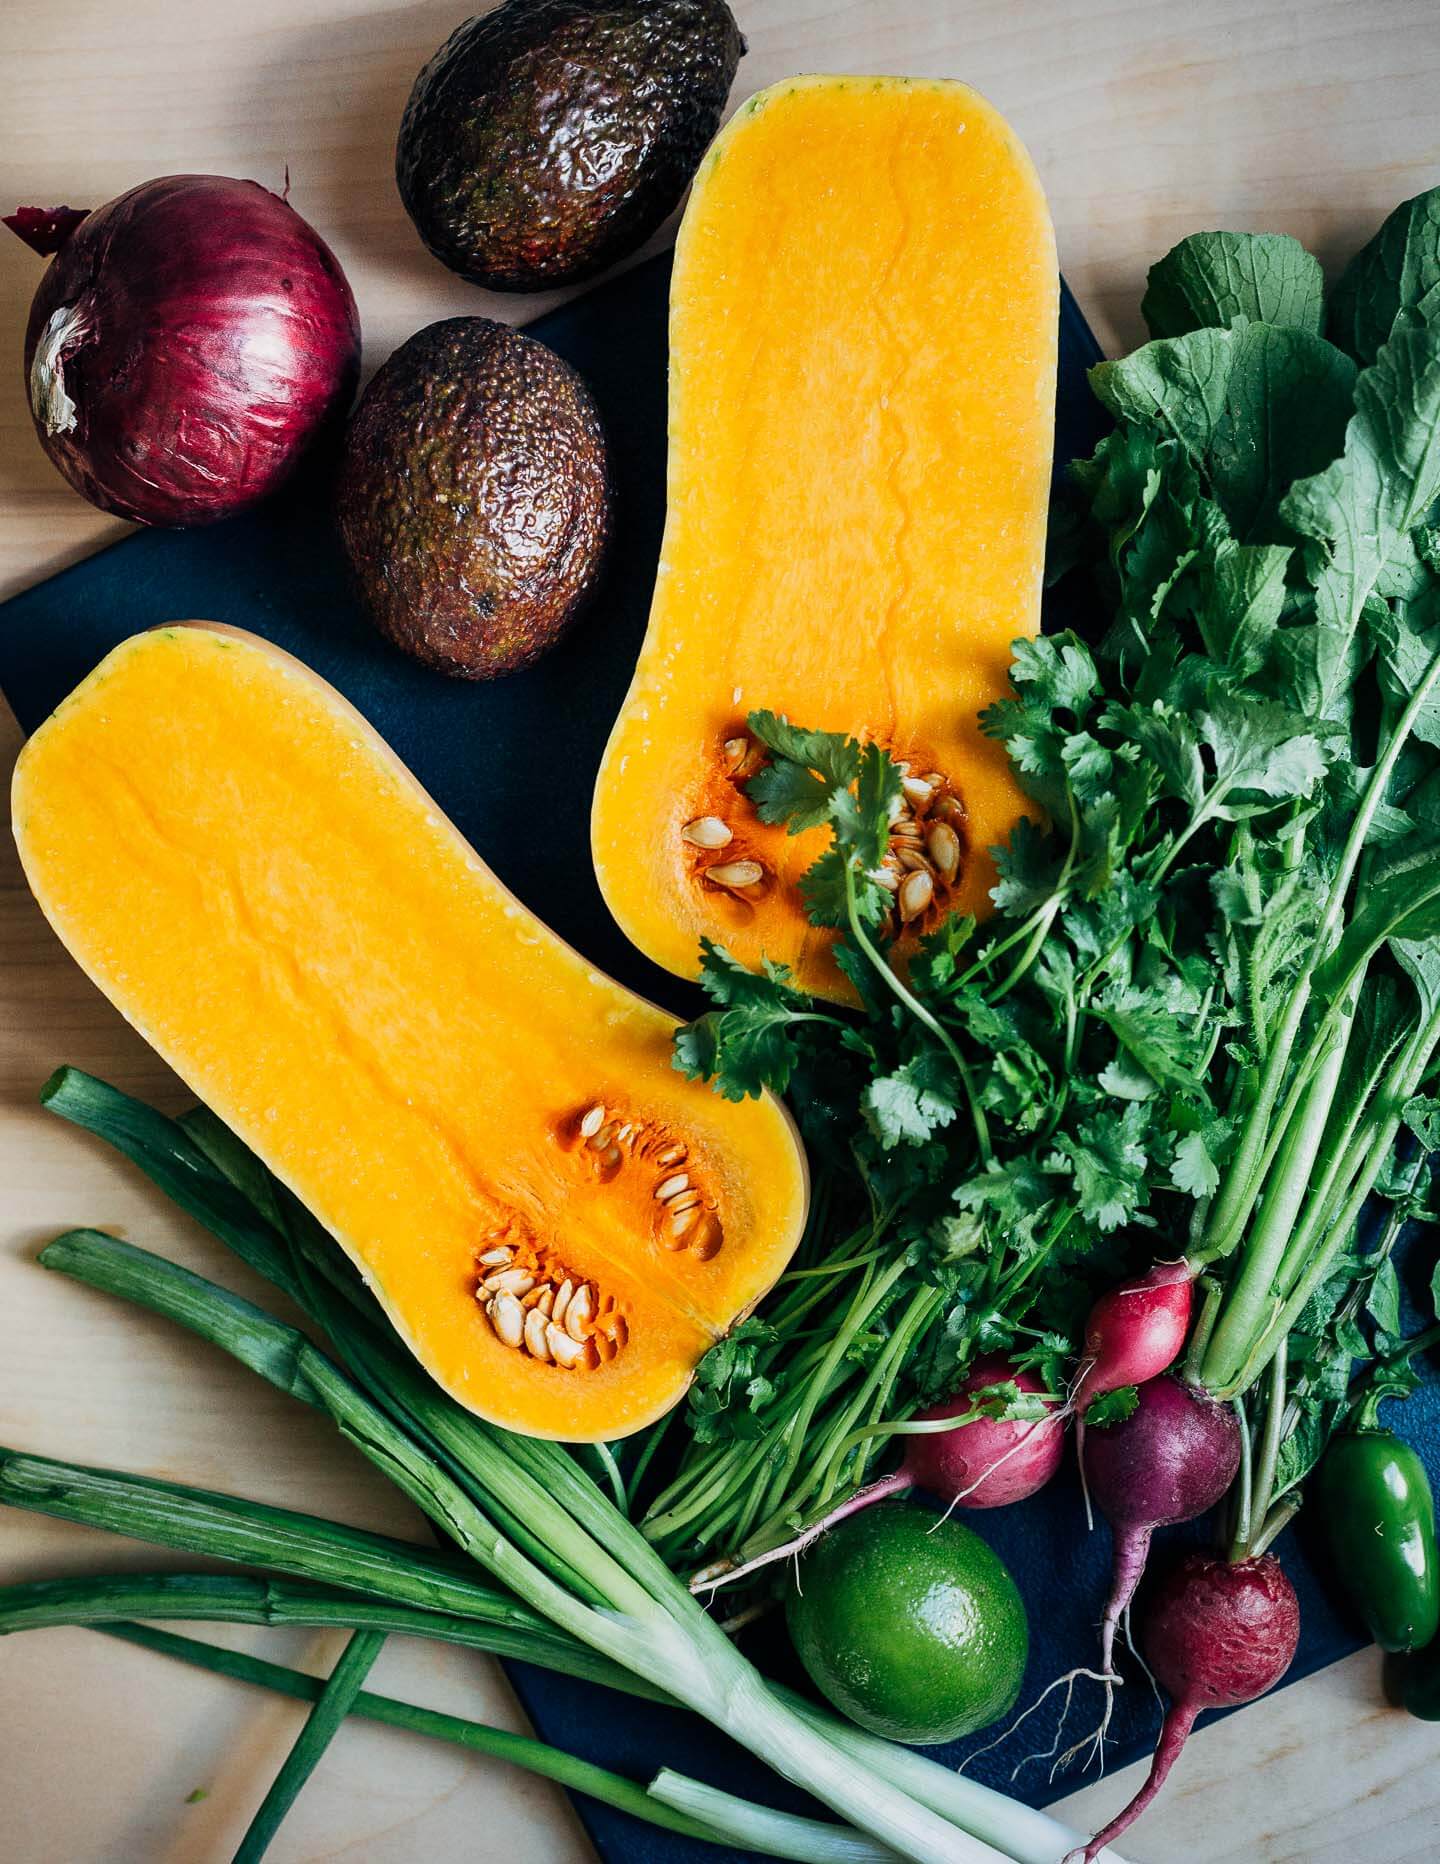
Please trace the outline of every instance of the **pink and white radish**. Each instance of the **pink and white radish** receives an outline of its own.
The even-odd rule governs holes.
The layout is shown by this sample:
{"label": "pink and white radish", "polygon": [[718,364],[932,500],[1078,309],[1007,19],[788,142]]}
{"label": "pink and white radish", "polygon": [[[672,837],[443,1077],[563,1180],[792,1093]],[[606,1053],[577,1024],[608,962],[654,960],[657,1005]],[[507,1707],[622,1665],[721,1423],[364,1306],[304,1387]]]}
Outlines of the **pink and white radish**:
{"label": "pink and white radish", "polygon": [[[769,1564],[796,1556],[836,1523],[886,1498],[918,1487],[934,1495],[949,1507],[986,1508],[1007,1505],[1036,1493],[1054,1476],[1063,1457],[1065,1404],[1048,1394],[1044,1378],[1032,1368],[1018,1368],[1002,1355],[987,1355],[975,1361],[955,1394],[919,1414],[904,1435],[905,1448],[900,1468],[861,1489],[793,1539],[735,1567],[706,1568],[690,1582],[695,1591],[736,1582]],[[989,1388],[1011,1382],[1022,1394],[1041,1395],[1048,1415],[1034,1419],[1004,1419],[976,1410],[976,1395]],[[913,1428],[943,1425],[955,1419],[949,1428]]]}
{"label": "pink and white radish", "polygon": [[1210,1553],[1192,1553],[1164,1580],[1147,1611],[1141,1639],[1150,1667],[1171,1698],[1149,1776],[1129,1805],[1082,1849],[1071,1853],[1063,1864],[1089,1864],[1139,1817],[1156,1797],[1202,1710],[1246,1704],[1276,1685],[1288,1670],[1299,1640],[1299,1608],[1295,1593],[1278,1562],[1269,1554],[1232,1563]]}
{"label": "pink and white radish", "polygon": [[1118,1284],[1095,1302],[1087,1319],[1083,1353],[1069,1402],[1080,1417],[1098,1396],[1131,1385],[1140,1385],[1164,1372],[1178,1359],[1189,1329],[1193,1304],[1194,1270],[1183,1260],[1156,1263],[1145,1276]]}
{"label": "pink and white radish", "polygon": [[1084,1449],[1084,1467],[1090,1493],[1114,1530],[1113,1583],[1102,1626],[1102,1670],[1112,1674],[1115,1632],[1143,1573],[1154,1528],[1189,1521],[1218,1503],[1236,1476],[1241,1456],[1240,1428],[1233,1411],[1198,1388],[1167,1374],[1139,1385],[1135,1409],[1127,1419],[1089,1433]]}

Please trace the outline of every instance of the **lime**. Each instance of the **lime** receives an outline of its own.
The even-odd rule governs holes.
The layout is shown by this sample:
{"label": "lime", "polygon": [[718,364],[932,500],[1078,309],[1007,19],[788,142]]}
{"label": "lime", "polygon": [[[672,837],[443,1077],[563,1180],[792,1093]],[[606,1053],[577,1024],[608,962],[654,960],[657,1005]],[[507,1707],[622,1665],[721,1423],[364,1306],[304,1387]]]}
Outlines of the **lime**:
{"label": "lime", "polygon": [[918,1746],[950,1741],[985,1726],[1009,1711],[1018,1696],[1029,1647],[1025,1609],[1005,1564],[977,1534],[954,1518],[943,1518],[912,1502],[876,1505],[837,1524],[804,1557],[786,1607],[789,1632],[797,1654],[818,1689],[836,1708],[868,1731]]}

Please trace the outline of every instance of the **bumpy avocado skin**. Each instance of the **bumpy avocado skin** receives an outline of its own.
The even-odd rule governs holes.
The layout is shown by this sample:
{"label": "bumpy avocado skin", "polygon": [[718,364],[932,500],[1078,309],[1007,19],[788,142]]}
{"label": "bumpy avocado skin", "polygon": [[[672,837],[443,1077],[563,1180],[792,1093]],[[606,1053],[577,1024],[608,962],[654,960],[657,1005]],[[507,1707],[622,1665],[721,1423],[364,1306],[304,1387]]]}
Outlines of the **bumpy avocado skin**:
{"label": "bumpy avocado skin", "polygon": [[420,330],[390,356],[364,392],[347,432],[336,492],[336,520],[357,590],[377,626],[394,644],[429,666],[458,677],[483,680],[527,665],[550,647],[581,611],[598,578],[610,527],[610,488],[604,434],[591,396],[575,370],[541,342],[488,319],[462,316]]}
{"label": "bumpy avocado skin", "polygon": [[478,285],[501,290],[536,290],[586,279],[640,246],[677,204],[716,131],[745,43],[725,0],[505,0],[498,8],[459,27],[420,73],[406,108],[397,145],[396,175],[402,200],[427,246],[450,268]]}

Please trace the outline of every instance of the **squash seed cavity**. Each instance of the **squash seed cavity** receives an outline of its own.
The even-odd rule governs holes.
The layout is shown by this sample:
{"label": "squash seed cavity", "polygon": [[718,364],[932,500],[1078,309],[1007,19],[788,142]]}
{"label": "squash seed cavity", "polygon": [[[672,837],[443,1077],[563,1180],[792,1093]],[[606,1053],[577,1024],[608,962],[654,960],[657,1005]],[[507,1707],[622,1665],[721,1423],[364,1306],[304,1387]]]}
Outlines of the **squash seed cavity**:
{"label": "squash seed cavity", "polygon": [[533,1360],[565,1371],[594,1370],[614,1359],[628,1341],[628,1325],[614,1298],[604,1296],[593,1283],[571,1275],[541,1245],[506,1228],[495,1231],[477,1258],[476,1297],[497,1340]]}
{"label": "squash seed cavity", "polygon": [[575,1153],[601,1183],[612,1184],[622,1180],[645,1194],[652,1237],[659,1246],[671,1252],[688,1252],[701,1262],[711,1260],[723,1246],[724,1232],[715,1200],[685,1143],[675,1138],[673,1130],[659,1122],[627,1118],[618,1110],[599,1101],[575,1110],[558,1123],[557,1133],[561,1146]]}
{"label": "squash seed cavity", "polygon": [[[895,898],[883,927],[891,937],[904,930],[920,930],[942,915],[961,877],[968,847],[967,813],[958,792],[942,771],[914,771],[908,762],[897,761],[902,791],[891,806],[888,847],[879,867],[869,877]],[[769,762],[763,746],[745,729],[737,729],[721,741],[721,772],[738,793],[724,815],[705,813],[688,819],[680,829],[696,878],[711,895],[752,907],[764,899],[773,882],[773,872],[756,853],[743,847],[745,835],[755,824],[754,810],[744,792],[743,784]]]}

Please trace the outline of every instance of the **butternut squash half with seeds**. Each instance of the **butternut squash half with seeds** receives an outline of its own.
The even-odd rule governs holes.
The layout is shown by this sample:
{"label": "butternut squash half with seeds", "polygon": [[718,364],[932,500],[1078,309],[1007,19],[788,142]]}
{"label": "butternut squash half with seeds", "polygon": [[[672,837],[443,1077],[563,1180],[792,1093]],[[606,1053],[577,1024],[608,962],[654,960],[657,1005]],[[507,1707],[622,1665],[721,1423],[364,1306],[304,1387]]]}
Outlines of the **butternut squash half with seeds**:
{"label": "butternut squash half with seeds", "polygon": [[597,972],[513,898],[351,706],[297,661],[253,637],[198,624],[143,633],[117,647],[30,739],[15,771],[13,823],[26,875],[46,915],[79,964],[204,1101],[253,1147],[343,1245],[424,1367],[453,1396],[488,1420],[531,1435],[571,1440],[614,1439],[655,1420],[682,1395],[700,1355],[765,1293],[795,1249],[808,1200],[805,1159],[788,1115],[773,1098],[736,1105],[684,1080],[670,1065],[672,1019]]}
{"label": "butternut squash half with seeds", "polygon": [[759,823],[742,787],[761,755],[744,728],[748,711],[767,707],[803,725],[876,739],[908,766],[907,801],[884,872],[905,928],[926,931],[952,911],[984,913],[994,876],[989,848],[1005,839],[1026,806],[1002,750],[980,733],[977,714],[1006,691],[1011,642],[1037,631],[1054,416],[1059,272],[1039,179],[1011,129],[983,99],[958,82],[812,76],[781,82],[744,105],[703,162],[679,233],[671,291],[668,513],[648,636],[599,774],[592,842],[602,892],[624,931],[653,960],[692,976],[705,933],[754,967],[763,956],[788,963],[811,991],[846,996],[825,935],[806,924],[795,882],[824,845],[823,830],[793,838]]}

